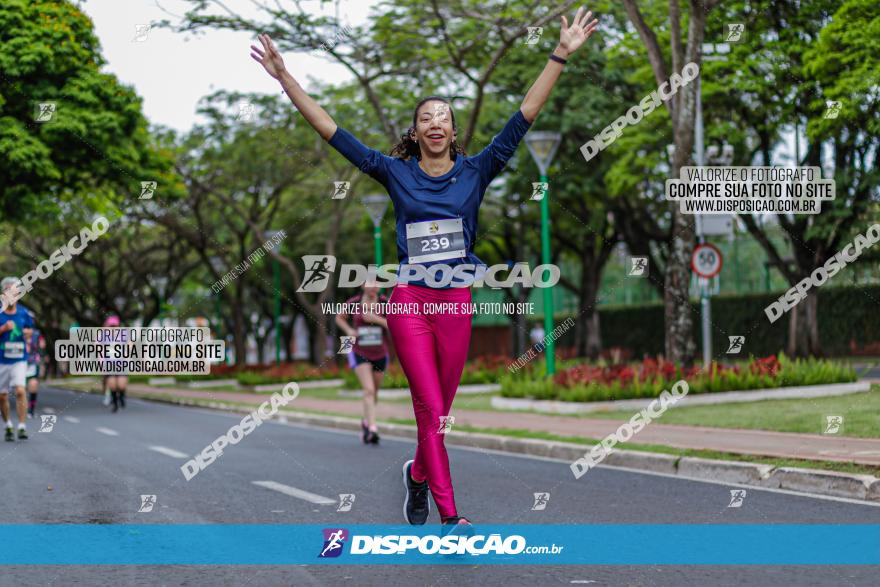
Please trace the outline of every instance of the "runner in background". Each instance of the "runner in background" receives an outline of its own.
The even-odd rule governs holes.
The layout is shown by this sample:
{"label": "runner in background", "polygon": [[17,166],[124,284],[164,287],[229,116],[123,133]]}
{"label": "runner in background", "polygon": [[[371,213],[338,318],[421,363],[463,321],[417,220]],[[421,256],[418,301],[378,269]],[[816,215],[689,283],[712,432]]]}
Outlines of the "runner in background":
{"label": "runner in background", "polygon": [[28,418],[33,418],[35,414],[36,403],[40,377],[43,376],[42,368],[45,356],[45,339],[39,330],[34,329],[32,334],[28,341],[27,348],[27,371],[26,375],[27,379],[28,405]]}
{"label": "runner in background", "polygon": [[[125,408],[125,395],[128,379],[127,375],[104,375],[104,387],[110,391],[112,403],[112,413],[118,412],[119,407]],[[120,327],[120,321],[119,317],[115,315],[111,315],[105,321],[103,327]]]}
{"label": "runner in background", "polygon": [[[5,441],[13,441],[14,437],[8,396],[14,397],[19,422],[18,427],[18,439],[23,440],[28,438],[26,431],[26,397],[25,392],[27,365],[27,356],[26,341],[30,339],[34,325],[31,315],[22,305],[12,302],[0,315],[0,413],[5,424]],[[15,277],[6,277],[0,283],[0,292],[6,294],[8,299],[15,299],[14,295],[21,287],[21,281]]]}
{"label": "runner in background", "polygon": [[379,438],[376,420],[376,405],[378,398],[378,393],[388,361],[388,347],[386,338],[387,322],[381,313],[378,305],[387,303],[387,297],[378,295],[378,286],[374,283],[365,283],[362,292],[346,301],[346,304],[359,309],[351,314],[353,327],[348,322],[348,314],[338,314],[335,320],[338,328],[349,336],[356,337],[355,345],[348,356],[349,364],[356,374],[363,390],[363,400],[364,416],[362,420],[362,439],[365,444],[379,444]]}

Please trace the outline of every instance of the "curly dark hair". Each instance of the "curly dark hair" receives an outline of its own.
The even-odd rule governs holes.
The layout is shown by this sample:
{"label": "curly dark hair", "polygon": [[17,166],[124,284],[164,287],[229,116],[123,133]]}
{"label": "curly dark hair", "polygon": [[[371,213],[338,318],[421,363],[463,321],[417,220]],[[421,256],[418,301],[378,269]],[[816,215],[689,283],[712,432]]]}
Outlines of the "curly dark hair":
{"label": "curly dark hair", "polygon": [[[405,160],[415,157],[417,160],[421,160],[421,151],[417,140],[413,140],[410,135],[415,130],[419,110],[426,102],[436,100],[444,103],[448,105],[452,120],[453,130],[457,130],[454,112],[449,101],[445,97],[431,95],[420,100],[416,106],[413,113],[413,121],[412,125],[406,132],[401,135],[401,139],[389,153],[390,156],[399,158]],[[458,154],[467,155],[454,138],[449,148],[451,161],[455,161]]]}

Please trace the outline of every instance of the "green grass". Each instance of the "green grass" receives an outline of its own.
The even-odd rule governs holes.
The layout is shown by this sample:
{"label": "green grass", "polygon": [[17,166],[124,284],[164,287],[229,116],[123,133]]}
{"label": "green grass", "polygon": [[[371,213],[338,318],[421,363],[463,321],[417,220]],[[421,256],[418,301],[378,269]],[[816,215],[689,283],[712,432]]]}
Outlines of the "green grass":
{"label": "green grass", "polygon": [[[844,417],[842,436],[865,438],[880,438],[880,386],[874,385],[871,391],[841,396],[807,399],[775,400],[687,407],[686,405],[675,407],[665,412],[660,421],[664,424],[673,424],[727,428],[751,429],[816,434],[822,433],[826,415],[840,415]],[[584,417],[623,420],[630,419],[635,411],[595,412]]]}

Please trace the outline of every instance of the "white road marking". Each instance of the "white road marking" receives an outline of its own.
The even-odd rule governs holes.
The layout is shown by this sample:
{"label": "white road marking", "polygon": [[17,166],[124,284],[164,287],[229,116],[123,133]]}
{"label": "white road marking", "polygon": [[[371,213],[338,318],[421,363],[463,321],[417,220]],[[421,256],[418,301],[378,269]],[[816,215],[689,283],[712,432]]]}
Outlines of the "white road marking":
{"label": "white road marking", "polygon": [[170,457],[183,459],[188,458],[188,455],[177,450],[162,446],[148,446],[148,450],[149,449],[156,452]]}
{"label": "white road marking", "polygon": [[[689,481],[747,489],[764,492],[795,496],[871,507],[880,507],[880,502],[817,494],[785,489],[764,487],[746,484],[738,484],[694,477],[599,464],[597,468],[613,471],[618,471],[643,475],[669,478],[675,480]],[[458,449],[483,454],[491,454],[515,458],[569,464],[569,460],[543,456],[519,454],[491,449],[472,447],[454,444],[449,444],[446,449]],[[292,424],[288,426],[313,429],[332,434],[346,435],[350,436],[357,433],[355,431],[330,429],[304,424]],[[404,437],[387,434],[383,435],[383,439],[391,439],[411,443],[411,439]],[[578,481],[571,476],[571,481]]]}
{"label": "white road marking", "polygon": [[68,422],[73,423],[80,423],[80,421],[78,418],[71,416],[63,416],[63,418],[62,419]]}
{"label": "white road marking", "polygon": [[269,489],[300,499],[319,505],[335,505],[338,500],[332,499],[289,486],[273,481],[253,481],[252,484]]}
{"label": "white road marking", "polygon": [[55,412],[54,408],[50,407],[47,406],[47,407],[42,408],[42,412],[46,414],[54,414]]}
{"label": "white road marking", "polygon": [[97,427],[99,428],[95,428],[96,431],[103,434],[110,436],[117,436],[120,434],[116,431],[108,428],[101,427]]}

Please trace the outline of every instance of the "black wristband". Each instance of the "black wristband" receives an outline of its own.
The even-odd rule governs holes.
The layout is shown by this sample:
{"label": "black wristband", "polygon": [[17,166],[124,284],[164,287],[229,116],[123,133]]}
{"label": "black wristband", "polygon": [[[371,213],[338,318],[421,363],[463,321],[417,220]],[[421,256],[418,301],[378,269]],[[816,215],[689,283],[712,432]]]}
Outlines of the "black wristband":
{"label": "black wristband", "polygon": [[551,53],[549,57],[549,59],[558,63],[565,65],[568,61],[555,55]]}

